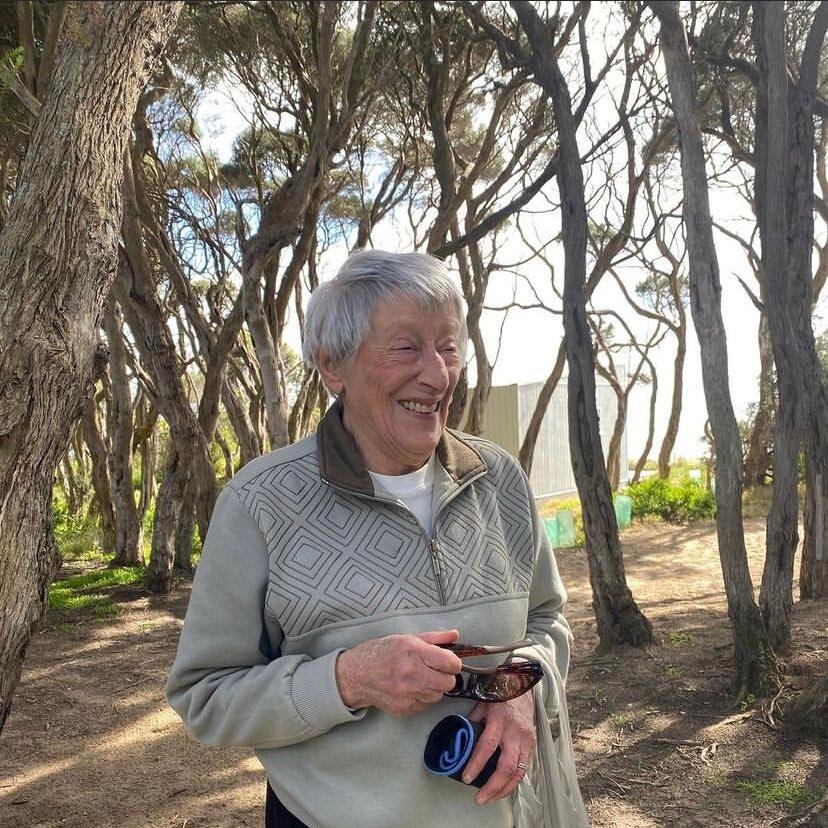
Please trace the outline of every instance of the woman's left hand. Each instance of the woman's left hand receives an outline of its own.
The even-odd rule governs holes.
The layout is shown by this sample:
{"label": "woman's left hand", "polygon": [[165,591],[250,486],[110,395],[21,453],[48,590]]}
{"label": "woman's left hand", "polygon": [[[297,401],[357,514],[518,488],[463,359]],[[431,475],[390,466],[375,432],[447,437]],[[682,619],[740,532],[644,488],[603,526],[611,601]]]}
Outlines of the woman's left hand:
{"label": "woman's left hand", "polygon": [[463,782],[471,781],[480,773],[496,748],[500,745],[501,751],[496,770],[475,797],[477,804],[482,805],[511,794],[522,779],[531,760],[536,740],[534,721],[534,703],[532,691],[511,700],[495,703],[478,703],[467,717],[474,721],[483,721],[485,725],[464,771]]}

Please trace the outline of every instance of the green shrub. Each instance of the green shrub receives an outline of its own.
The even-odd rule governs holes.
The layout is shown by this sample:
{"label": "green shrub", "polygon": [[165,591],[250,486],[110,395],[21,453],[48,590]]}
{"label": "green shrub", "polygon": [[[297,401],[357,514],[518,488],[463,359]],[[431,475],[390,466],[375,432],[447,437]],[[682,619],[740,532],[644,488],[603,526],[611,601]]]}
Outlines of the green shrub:
{"label": "green shrub", "polygon": [[632,511],[633,517],[656,516],[670,522],[681,522],[701,518],[713,518],[716,512],[715,496],[698,481],[687,479],[677,485],[656,477],[628,486],[626,492],[633,500]]}

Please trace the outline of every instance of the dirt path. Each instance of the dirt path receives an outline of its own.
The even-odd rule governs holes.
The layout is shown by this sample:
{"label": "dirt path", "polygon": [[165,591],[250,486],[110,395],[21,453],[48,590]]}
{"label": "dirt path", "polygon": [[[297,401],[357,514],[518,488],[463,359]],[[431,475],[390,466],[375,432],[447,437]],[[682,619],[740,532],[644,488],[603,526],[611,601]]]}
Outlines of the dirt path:
{"label": "dirt path", "polygon": [[[828,774],[817,741],[767,726],[758,710],[739,710],[726,692],[731,673],[729,635],[713,525],[682,527],[653,524],[634,527],[623,535],[628,581],[663,642],[647,651],[625,650],[603,658],[591,654],[596,642],[585,556],[577,550],[559,553],[559,562],[570,596],[568,613],[577,639],[569,684],[569,701],[583,791],[594,826],[784,826],[809,808],[802,785],[820,797],[828,785]],[[32,641],[11,716],[0,739],[0,826],[20,828],[177,826],[181,828],[262,825],[264,775],[249,751],[205,748],[187,738],[177,717],[166,707],[162,685],[174,651],[188,592],[185,588],[169,598],[150,598],[138,588],[116,592],[123,611],[113,619],[70,621],[52,613]],[[827,606],[808,602],[794,606],[795,653],[787,659],[789,685],[794,689],[825,670]],[[755,584],[759,581],[764,542],[761,522],[748,524],[748,542]],[[761,805],[759,795],[773,801]],[[789,807],[779,803],[792,796]]]}

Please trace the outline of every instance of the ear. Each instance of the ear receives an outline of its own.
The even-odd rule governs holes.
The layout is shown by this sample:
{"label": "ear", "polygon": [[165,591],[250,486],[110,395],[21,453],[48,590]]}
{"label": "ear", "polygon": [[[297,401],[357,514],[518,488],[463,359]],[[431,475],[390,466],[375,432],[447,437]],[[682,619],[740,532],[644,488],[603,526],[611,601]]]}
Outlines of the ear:
{"label": "ear", "polygon": [[345,384],[345,379],[341,364],[336,364],[330,354],[325,349],[321,348],[317,352],[316,358],[317,366],[323,381],[328,390],[338,397],[341,397]]}

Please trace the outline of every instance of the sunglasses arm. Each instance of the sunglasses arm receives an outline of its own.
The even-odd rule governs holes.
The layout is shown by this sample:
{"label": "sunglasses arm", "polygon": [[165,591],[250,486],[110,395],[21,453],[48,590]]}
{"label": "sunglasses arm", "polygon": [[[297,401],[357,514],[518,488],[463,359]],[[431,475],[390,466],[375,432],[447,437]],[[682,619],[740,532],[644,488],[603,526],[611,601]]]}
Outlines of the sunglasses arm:
{"label": "sunglasses arm", "polygon": [[458,642],[447,644],[440,644],[436,646],[449,650],[462,657],[471,657],[507,653],[534,644],[530,639],[525,639],[508,645],[500,646],[482,645],[466,644]]}

